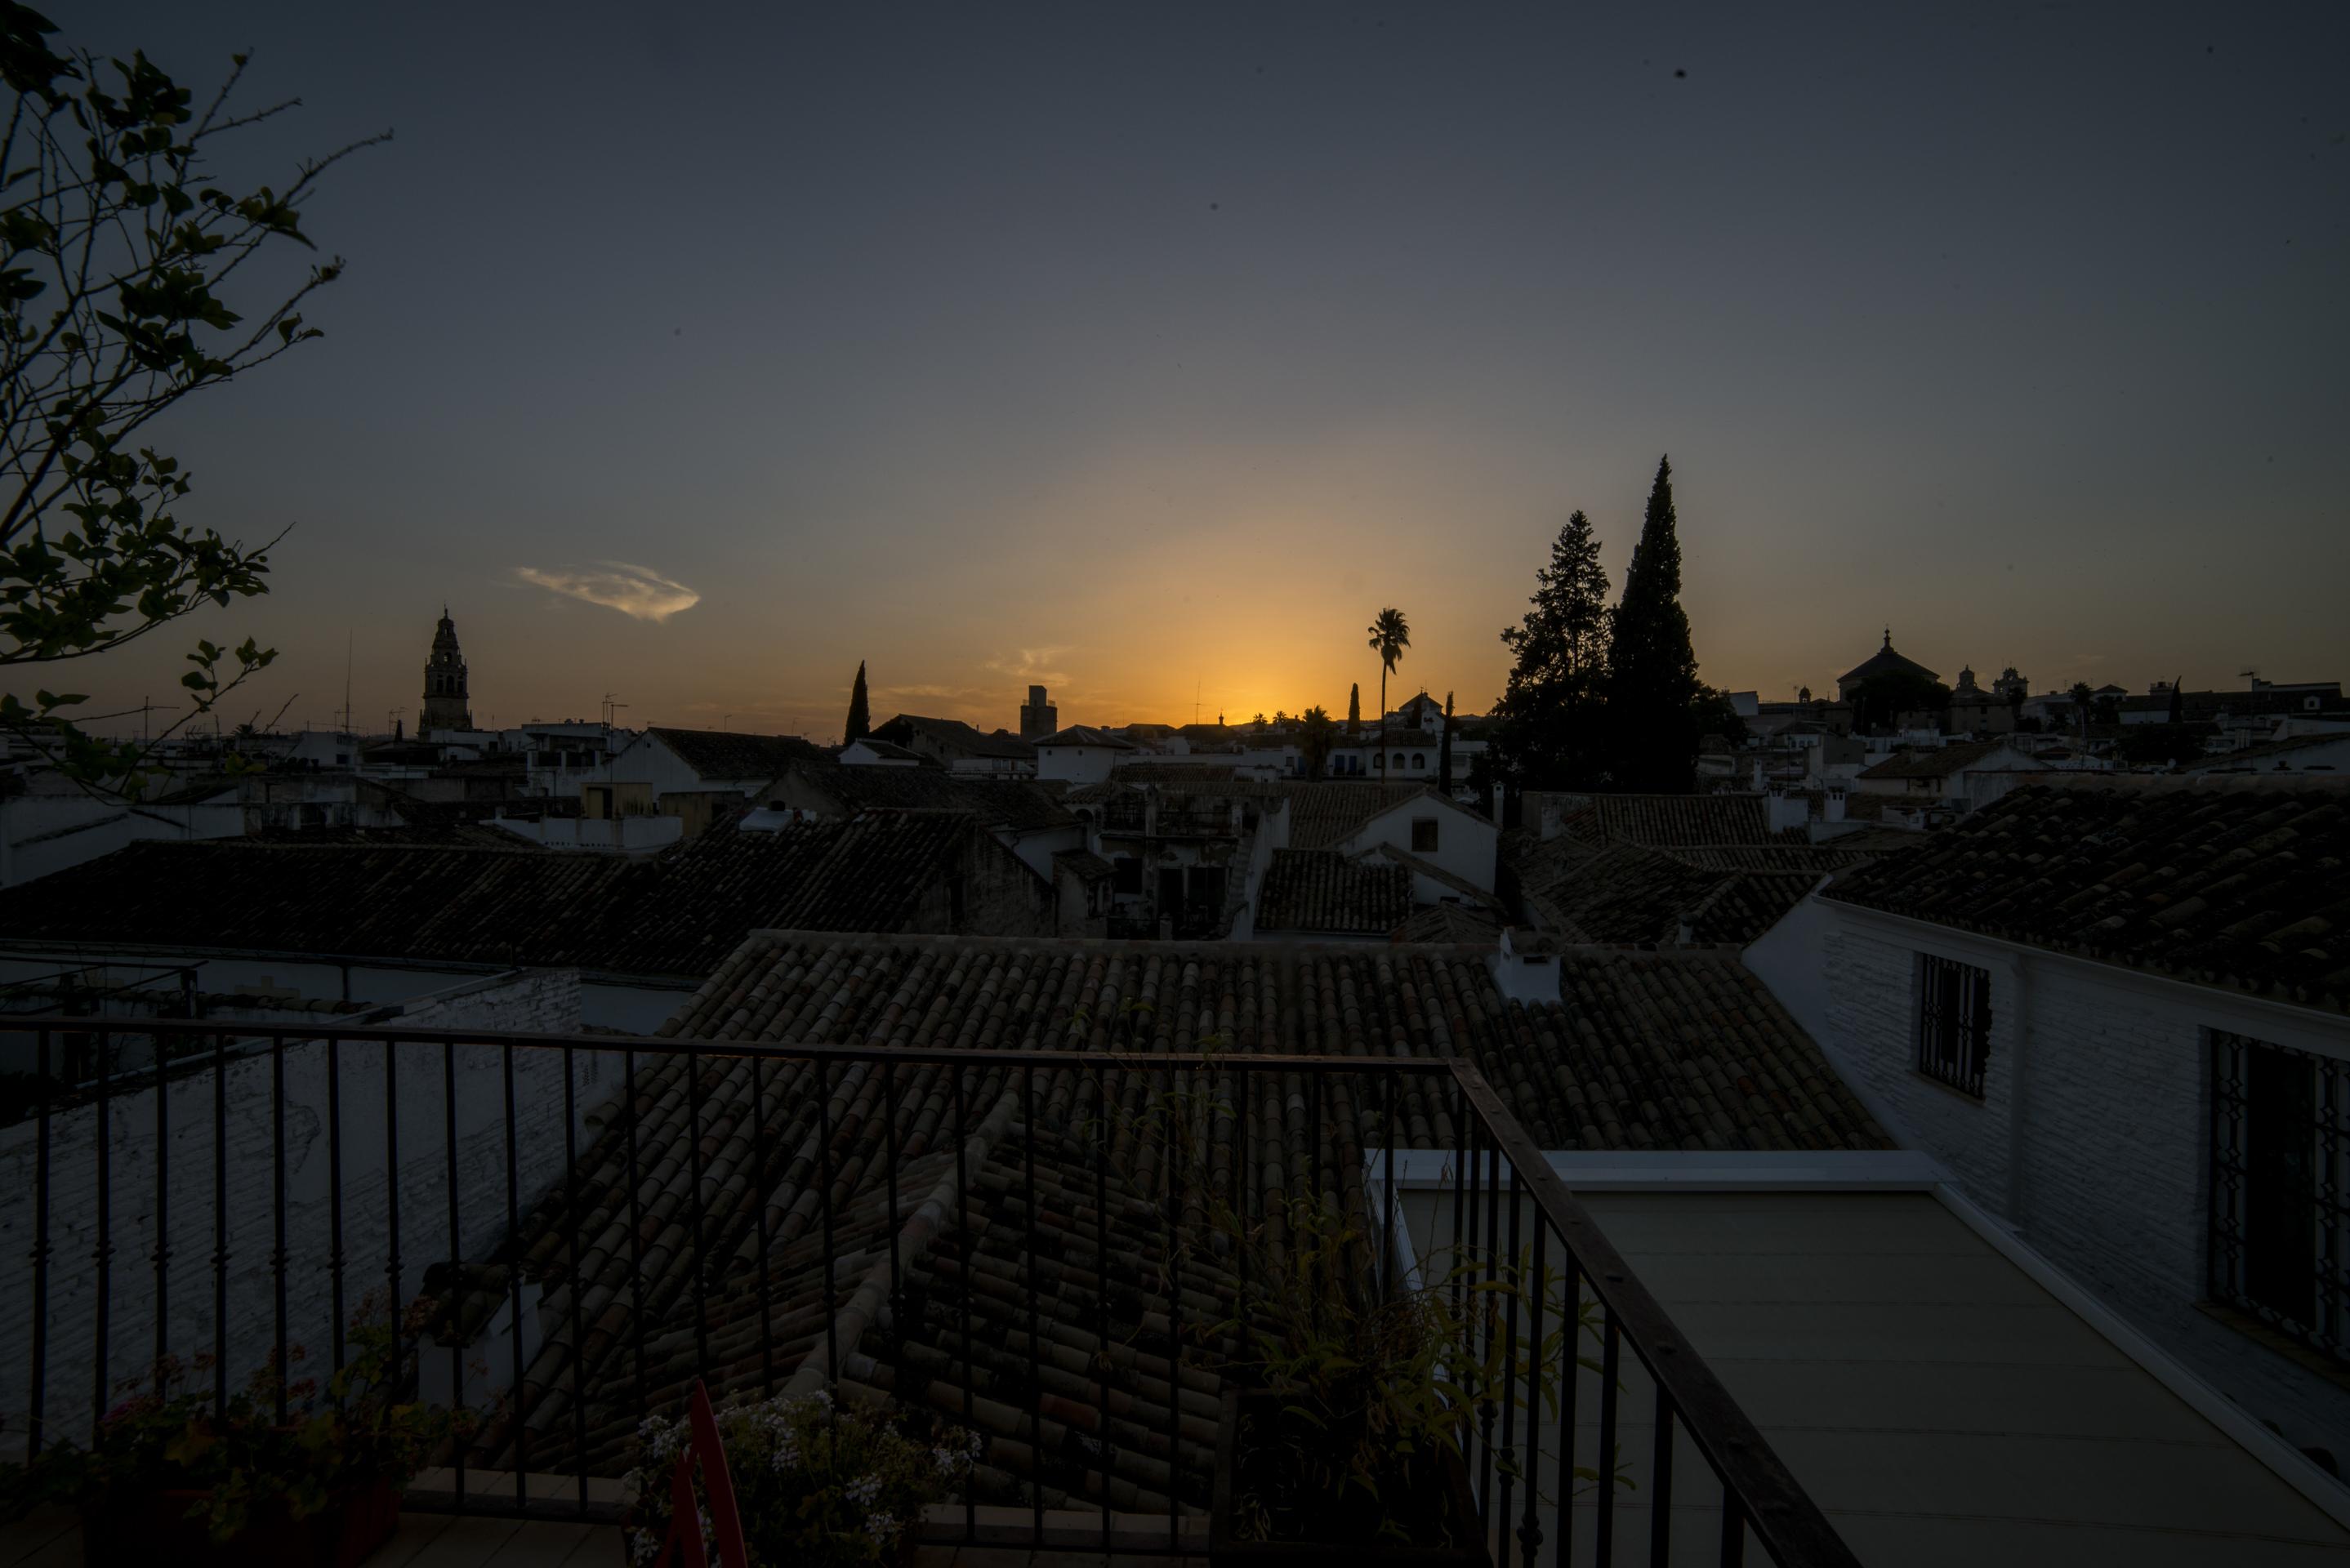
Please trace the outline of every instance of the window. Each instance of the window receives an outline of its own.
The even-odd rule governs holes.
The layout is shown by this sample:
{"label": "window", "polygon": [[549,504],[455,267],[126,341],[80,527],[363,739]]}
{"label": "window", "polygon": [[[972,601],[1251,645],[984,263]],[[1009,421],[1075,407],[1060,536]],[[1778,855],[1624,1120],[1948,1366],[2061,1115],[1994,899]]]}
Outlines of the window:
{"label": "window", "polygon": [[1987,971],[1935,956],[1920,954],[1918,974],[1918,998],[1916,1066],[1919,1073],[1978,1099],[1983,1098],[1991,1021],[1990,976]]}
{"label": "window", "polygon": [[1425,753],[1414,753],[1411,757],[1410,766],[1415,771],[1423,771],[1426,765]]}
{"label": "window", "polygon": [[2215,1030],[2212,1041],[2210,1286],[2211,1296],[2329,1355],[2350,1360],[2350,1304],[2345,1272],[2350,1272],[2350,1210],[2345,1207],[2345,1166],[2350,1166],[2350,1063]]}
{"label": "window", "polygon": [[1415,817],[1411,824],[1411,848],[1414,853],[1432,853],[1438,851],[1440,835],[1438,819],[1431,817]]}
{"label": "window", "polygon": [[1143,891],[1142,865],[1140,860],[1128,857],[1121,857],[1112,860],[1113,875],[1112,886],[1114,893],[1138,895]]}

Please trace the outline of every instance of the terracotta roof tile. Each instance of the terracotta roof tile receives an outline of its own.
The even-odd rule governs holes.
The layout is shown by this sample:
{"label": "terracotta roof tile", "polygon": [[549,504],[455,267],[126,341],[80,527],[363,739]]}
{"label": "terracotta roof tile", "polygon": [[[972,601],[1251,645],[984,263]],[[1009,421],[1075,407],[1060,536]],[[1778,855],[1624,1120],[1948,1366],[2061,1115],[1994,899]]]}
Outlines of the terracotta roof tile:
{"label": "terracotta roof tile", "polygon": [[2259,788],[2158,778],[2143,786],[2114,784],[2021,788],[1914,848],[1845,876],[1825,892],[1826,898],[2218,986],[2338,1011],[2350,1011],[2350,793],[2334,784],[2259,782]]}
{"label": "terracotta roof tile", "polygon": [[1384,936],[1408,917],[1413,905],[1410,871],[1391,862],[1351,862],[1336,851],[1285,849],[1274,852],[1261,884],[1255,924],[1259,931]]}

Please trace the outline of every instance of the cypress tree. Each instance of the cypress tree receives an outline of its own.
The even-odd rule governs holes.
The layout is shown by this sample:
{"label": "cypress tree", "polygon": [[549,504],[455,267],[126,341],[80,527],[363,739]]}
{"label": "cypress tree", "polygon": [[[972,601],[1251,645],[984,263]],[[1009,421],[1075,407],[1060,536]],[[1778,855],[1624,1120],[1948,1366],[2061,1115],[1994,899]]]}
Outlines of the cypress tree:
{"label": "cypress tree", "polygon": [[855,678],[844,733],[844,744],[852,743],[867,736],[870,730],[866,664],[861,660]]}
{"label": "cypress tree", "polygon": [[1359,682],[1351,685],[1347,720],[1350,729],[1358,729],[1360,724],[1360,700]]}
{"label": "cypress tree", "polygon": [[1614,738],[1612,769],[1617,788],[1637,791],[1685,792],[1693,787],[1697,731],[1693,706],[1700,692],[1687,618],[1679,603],[1681,564],[1669,460],[1660,460],[1639,538],[1625,576],[1622,597],[1614,616],[1608,661],[1610,728]]}

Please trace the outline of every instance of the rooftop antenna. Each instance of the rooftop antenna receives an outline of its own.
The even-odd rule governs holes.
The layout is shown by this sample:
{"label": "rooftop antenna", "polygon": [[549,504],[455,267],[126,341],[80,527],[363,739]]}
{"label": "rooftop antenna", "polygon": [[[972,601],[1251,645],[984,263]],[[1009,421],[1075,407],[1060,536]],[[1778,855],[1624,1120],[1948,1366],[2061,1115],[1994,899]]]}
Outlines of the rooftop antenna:
{"label": "rooftop antenna", "polygon": [[355,631],[347,629],[346,699],[343,713],[343,729],[348,732],[355,732],[355,715],[353,711],[351,684],[352,680],[352,664],[355,647]]}
{"label": "rooftop antenna", "polygon": [[1197,725],[1199,719],[1200,697],[1201,683],[1199,678],[1195,676],[1195,697],[1193,724]]}

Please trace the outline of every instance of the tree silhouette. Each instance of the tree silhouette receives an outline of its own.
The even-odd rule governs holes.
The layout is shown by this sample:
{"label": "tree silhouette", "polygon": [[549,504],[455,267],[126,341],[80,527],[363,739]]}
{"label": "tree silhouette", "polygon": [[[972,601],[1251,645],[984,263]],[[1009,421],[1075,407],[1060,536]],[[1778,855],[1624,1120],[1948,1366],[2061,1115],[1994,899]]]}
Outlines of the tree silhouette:
{"label": "tree silhouette", "polygon": [[855,678],[844,731],[844,744],[854,743],[870,733],[869,710],[866,664],[861,660]]}
{"label": "tree silhouette", "polygon": [[1379,744],[1378,760],[1381,778],[1384,783],[1388,770],[1385,722],[1385,692],[1388,676],[1397,668],[1403,654],[1409,645],[1409,631],[1405,617],[1399,609],[1390,607],[1382,609],[1368,628],[1368,646],[1381,659]]}

